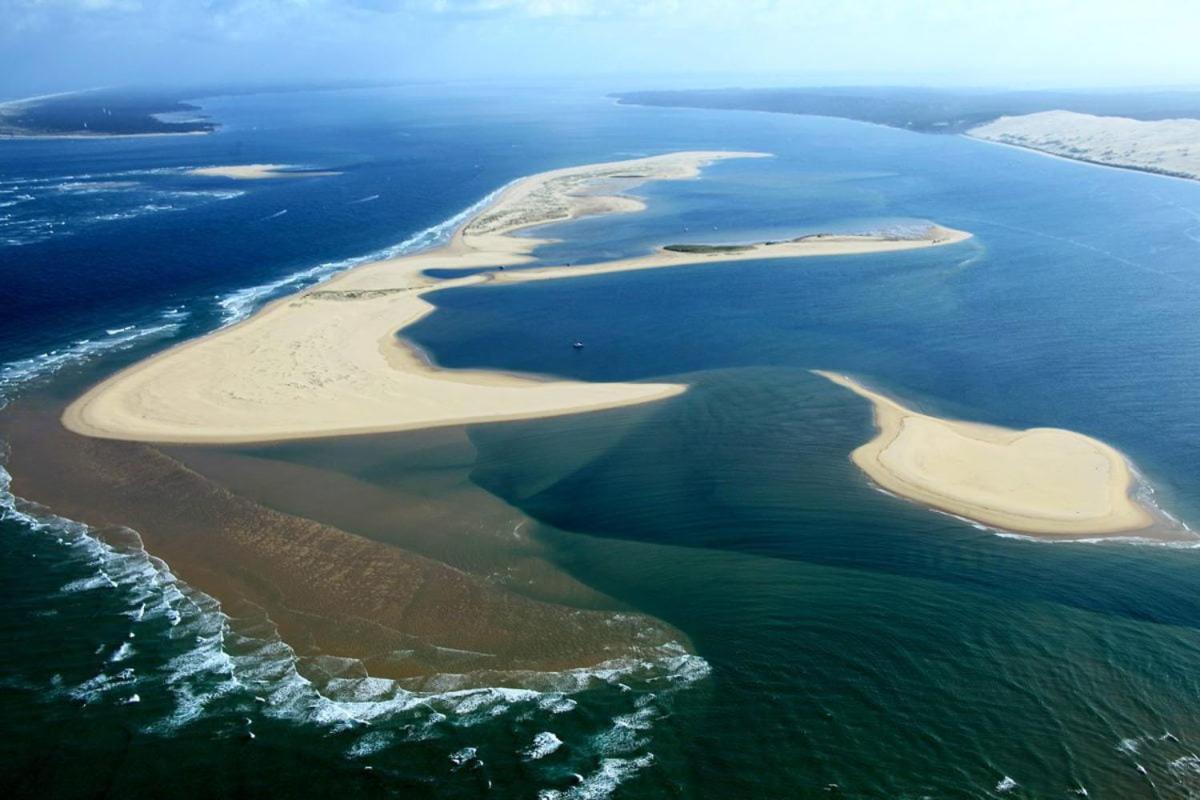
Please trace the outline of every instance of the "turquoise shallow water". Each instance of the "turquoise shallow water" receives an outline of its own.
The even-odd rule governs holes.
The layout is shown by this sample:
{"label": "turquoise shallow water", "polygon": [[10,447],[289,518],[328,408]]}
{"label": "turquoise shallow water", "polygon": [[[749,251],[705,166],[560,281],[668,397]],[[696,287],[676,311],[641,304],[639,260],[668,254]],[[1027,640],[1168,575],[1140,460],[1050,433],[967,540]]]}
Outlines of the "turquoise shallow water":
{"label": "turquoise shallow water", "polygon": [[[846,458],[871,432],[868,405],[807,370],[845,370],[932,412],[1011,426],[1056,425],[1098,436],[1130,454],[1163,508],[1186,522],[1200,521],[1200,390],[1195,365],[1200,354],[1200,184],[1061,161],[954,137],[931,137],[837,120],[623,107],[583,95],[439,96],[428,93],[350,93],[212,101],[231,126],[208,140],[129,143],[21,143],[0,155],[3,180],[66,179],[46,147],[69,147],[71,174],[170,168],[233,159],[345,166],[339,179],[248,187],[244,195],[112,222],[78,222],[86,199],[33,191],[38,212],[70,230],[45,240],[0,248],[0,279],[15,300],[3,334],[6,391],[15,395],[55,350],[59,391],[244,310],[358,257],[436,225],[511,178],[554,166],[688,148],[765,149],[776,158],[716,164],[700,181],[645,186],[646,213],[558,226],[544,260],[575,263],[640,252],[662,241],[746,241],[834,228],[855,231],[935,220],[977,234],[961,245],[905,254],[715,265],[436,293],[437,312],[407,332],[441,364],[551,373],[594,380],[675,378],[694,388],[655,407],[472,428],[471,481],[533,516],[552,557],[585,583],[685,631],[703,661],[584,680],[584,691],[496,692],[411,700],[385,686],[353,679],[353,665],[305,665],[313,683],[293,677],[292,660],[261,619],[227,620],[129,544],[107,550],[70,525],[37,526],[9,511],[3,526],[0,683],[2,781],[21,796],[157,796],[165,784],[184,796],[295,794],[356,796],[647,797],[1075,797],[1188,797],[1200,790],[1198,550],[1127,544],[1049,544],[999,536],[873,491]],[[337,469],[384,488],[413,481],[422,470],[385,438],[251,449],[256,457]],[[142,192],[175,191],[177,173],[138,174]]]}

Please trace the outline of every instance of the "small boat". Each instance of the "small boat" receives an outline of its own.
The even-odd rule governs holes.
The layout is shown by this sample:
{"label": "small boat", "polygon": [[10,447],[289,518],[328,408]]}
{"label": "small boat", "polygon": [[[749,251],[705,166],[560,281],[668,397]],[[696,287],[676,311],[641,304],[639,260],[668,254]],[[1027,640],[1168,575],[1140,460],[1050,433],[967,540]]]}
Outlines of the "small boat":
{"label": "small boat", "polygon": [[572,346],[574,350],[580,350],[584,348],[584,344],[580,341],[575,341]]}

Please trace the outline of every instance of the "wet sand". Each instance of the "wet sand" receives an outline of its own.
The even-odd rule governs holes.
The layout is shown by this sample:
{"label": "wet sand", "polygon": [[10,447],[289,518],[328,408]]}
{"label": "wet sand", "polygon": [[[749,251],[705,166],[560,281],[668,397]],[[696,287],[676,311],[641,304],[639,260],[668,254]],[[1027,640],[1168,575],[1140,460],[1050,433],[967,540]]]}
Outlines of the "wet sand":
{"label": "wet sand", "polygon": [[[97,529],[135,529],[149,551],[189,584],[217,598],[231,617],[268,615],[281,637],[302,656],[332,655],[359,659],[371,675],[405,680],[411,688],[425,688],[435,675],[437,687],[468,685],[529,685],[529,674],[590,667],[616,659],[652,656],[660,645],[688,646],[685,636],[657,620],[624,610],[614,601],[582,585],[541,558],[526,517],[480,490],[464,485],[454,492],[404,495],[347,482],[312,492],[330,473],[303,475],[273,462],[257,465],[195,454],[197,464],[217,472],[234,468],[233,483],[259,490],[260,496],[238,494],[150,445],[77,436],[58,425],[58,407],[31,399],[14,404],[0,417],[0,436],[9,441],[14,492]],[[407,547],[360,535],[296,514],[275,510],[262,501],[295,502],[305,494],[318,503],[298,508],[320,519],[320,503],[373,504],[372,513],[380,521],[405,519],[396,539]],[[419,533],[451,540],[431,557],[420,553]]]}
{"label": "wet sand", "polygon": [[820,375],[872,402],[878,435],[852,453],[852,461],[879,486],[902,497],[1001,530],[1053,537],[1080,537],[1142,533],[1163,538],[1184,538],[1179,529],[1155,527],[1156,517],[1131,495],[1136,478],[1125,456],[1110,446],[1080,433],[1056,428],[1038,428],[1020,431],[976,423],[944,419],[919,413],[845,375],[817,370]]}

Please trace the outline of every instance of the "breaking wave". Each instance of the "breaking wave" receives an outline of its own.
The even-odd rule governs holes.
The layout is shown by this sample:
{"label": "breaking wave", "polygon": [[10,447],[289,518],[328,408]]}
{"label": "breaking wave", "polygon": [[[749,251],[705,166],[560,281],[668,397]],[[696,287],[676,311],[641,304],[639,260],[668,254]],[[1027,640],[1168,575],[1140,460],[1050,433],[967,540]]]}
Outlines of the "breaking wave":
{"label": "breaking wave", "polygon": [[[539,798],[605,798],[622,782],[654,763],[650,733],[655,720],[666,715],[664,699],[710,674],[707,662],[674,642],[587,668],[550,672],[444,674],[425,680],[417,691],[398,682],[369,676],[361,663],[351,659],[300,657],[280,636],[266,613],[232,618],[215,599],[179,580],[165,563],[147,553],[135,531],[101,535],[84,524],[54,515],[12,495],[10,474],[0,466],[0,518],[6,536],[29,536],[49,545],[73,568],[73,577],[57,585],[56,599],[103,597],[122,631],[97,648],[94,668],[68,679],[59,673],[40,691],[47,702],[63,701],[77,707],[122,708],[146,735],[168,736],[203,719],[233,720],[243,737],[254,738],[261,719],[294,724],[345,739],[344,757],[359,761],[380,757],[397,743],[453,741],[481,726],[536,726],[504,755],[545,772]],[[98,334],[0,367],[0,408],[27,386],[100,356],[178,334],[190,314],[186,309],[173,306],[144,324],[117,324]],[[223,326],[241,320],[271,298],[303,288],[356,265],[438,246],[507,187],[501,187],[457,214],[389,248],[362,257],[319,265],[262,285],[237,290],[218,299]],[[482,765],[488,749],[455,743],[447,758],[454,768],[469,770]],[[571,785],[562,788],[562,775],[570,775]],[[58,613],[52,605],[44,610],[47,616]]]}
{"label": "breaking wave", "polygon": [[[649,734],[655,721],[669,713],[662,700],[708,674],[707,663],[674,644],[642,656],[559,673],[518,673],[526,687],[457,688],[468,676],[449,676],[445,687],[412,692],[395,681],[368,676],[359,661],[331,657],[301,658],[281,639],[265,613],[231,618],[216,600],[179,580],[164,562],[148,554],[133,530],[102,536],[84,524],[60,517],[12,495],[10,475],[0,466],[0,521],[28,536],[53,543],[81,576],[60,584],[59,597],[96,593],[121,632],[95,650],[99,669],[82,680],[68,680],[56,673],[43,697],[79,706],[138,707],[137,728],[147,735],[169,736],[204,717],[235,721],[245,738],[254,738],[256,721],[269,720],[295,724],[346,739],[345,758],[366,760],[400,743],[452,741],[481,726],[548,725],[570,718],[573,735],[541,729],[510,755],[530,765],[552,762],[546,780],[562,775],[565,760],[575,772],[574,786],[542,790],[542,798],[604,798],[624,780],[654,763]],[[606,701],[624,706],[606,718],[580,711],[580,704],[598,689],[607,690]],[[463,770],[482,765],[482,747],[456,745],[446,758]]]}
{"label": "breaking wave", "polygon": [[183,307],[171,307],[160,313],[157,318],[143,325],[130,325],[108,329],[104,333],[93,338],[82,338],[65,345],[33,356],[0,365],[0,409],[12,399],[27,385],[51,377],[65,367],[83,364],[103,354],[121,351],[158,337],[166,337],[178,332],[189,313]]}
{"label": "breaking wave", "polygon": [[223,325],[230,325],[247,318],[266,302],[325,281],[337,274],[363,264],[412,253],[437,246],[447,241],[459,227],[493,201],[493,200],[512,183],[502,186],[446,220],[418,232],[396,245],[362,256],[319,264],[259,285],[242,288],[217,297],[216,302],[220,309]]}

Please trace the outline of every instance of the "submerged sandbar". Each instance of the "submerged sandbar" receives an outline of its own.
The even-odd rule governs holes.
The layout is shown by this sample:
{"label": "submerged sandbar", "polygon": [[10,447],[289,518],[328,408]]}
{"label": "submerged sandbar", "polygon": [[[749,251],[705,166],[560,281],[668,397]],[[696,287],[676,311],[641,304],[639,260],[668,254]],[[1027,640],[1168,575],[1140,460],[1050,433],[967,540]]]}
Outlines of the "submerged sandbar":
{"label": "submerged sandbar", "polygon": [[734,253],[657,252],[641,257],[584,266],[481,273],[443,281],[429,276],[426,271],[528,264],[541,240],[512,234],[532,227],[588,215],[636,212],[645,206],[640,200],[616,193],[648,181],[696,178],[702,166],[727,158],[764,157],[759,153],[698,151],[553,170],[515,181],[441,246],[427,252],[365,264],[318,287],[270,304],[246,321],[169,350],[113,376],[86,393],[67,409],[62,419],[69,429],[90,436],[151,442],[228,443],[403,430],[566,414],[658,400],[682,392],[687,386],[667,383],[594,383],[505,374],[491,371],[438,369],[397,337],[397,333],[434,309],[422,296],[433,290],[488,282],[538,280],[715,261],[883,252],[952,243],[970,235],[934,225],[914,239],[882,236],[817,236],[784,243],[756,245]]}
{"label": "submerged sandbar", "polygon": [[202,177],[219,177],[237,180],[256,180],[311,177],[332,176],[342,174],[336,171],[304,169],[289,165],[260,163],[262,164],[222,165],[192,168],[187,170],[185,174]]}
{"label": "submerged sandbar", "polygon": [[1056,428],[1017,430],[970,422],[944,419],[917,412],[845,375],[817,370],[820,375],[872,402],[877,436],[851,453],[853,462],[879,486],[902,497],[971,520],[1004,530],[1049,536],[1111,535],[1146,530],[1157,521],[1150,511],[1131,496],[1136,478],[1125,456],[1106,443],[1080,433]]}

